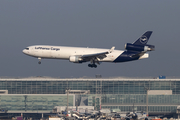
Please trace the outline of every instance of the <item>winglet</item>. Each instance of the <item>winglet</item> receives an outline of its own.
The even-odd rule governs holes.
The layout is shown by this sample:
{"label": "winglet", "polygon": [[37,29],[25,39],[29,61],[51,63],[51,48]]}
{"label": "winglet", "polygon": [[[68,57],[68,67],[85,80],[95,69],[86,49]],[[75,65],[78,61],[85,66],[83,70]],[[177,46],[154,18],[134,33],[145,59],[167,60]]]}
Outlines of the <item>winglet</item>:
{"label": "winglet", "polygon": [[109,51],[109,53],[113,52],[115,48],[115,46],[113,46]]}

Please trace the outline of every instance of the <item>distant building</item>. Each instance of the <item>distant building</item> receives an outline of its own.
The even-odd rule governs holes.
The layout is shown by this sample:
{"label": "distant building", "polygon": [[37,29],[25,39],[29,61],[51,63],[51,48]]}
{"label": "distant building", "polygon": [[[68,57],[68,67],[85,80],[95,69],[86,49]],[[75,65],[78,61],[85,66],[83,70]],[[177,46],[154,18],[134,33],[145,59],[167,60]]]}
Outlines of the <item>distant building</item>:
{"label": "distant building", "polygon": [[29,78],[25,79],[0,79],[0,109],[5,110],[9,113],[50,113],[55,106],[67,106],[67,98],[66,89],[69,88],[69,106],[77,106],[81,105],[86,106],[93,106],[97,109],[107,108],[110,109],[119,109],[123,112],[128,112],[133,110],[133,103],[134,105],[134,109],[138,111],[146,111],[146,101],[147,87],[149,90],[148,100],[149,105],[148,109],[150,115],[157,114],[165,114],[167,113],[176,114],[176,110],[178,105],[180,105],[180,79],[129,79],[117,78],[107,79],[103,78],[97,79],[86,79],[82,78],[76,79],[64,79],[42,78]]}

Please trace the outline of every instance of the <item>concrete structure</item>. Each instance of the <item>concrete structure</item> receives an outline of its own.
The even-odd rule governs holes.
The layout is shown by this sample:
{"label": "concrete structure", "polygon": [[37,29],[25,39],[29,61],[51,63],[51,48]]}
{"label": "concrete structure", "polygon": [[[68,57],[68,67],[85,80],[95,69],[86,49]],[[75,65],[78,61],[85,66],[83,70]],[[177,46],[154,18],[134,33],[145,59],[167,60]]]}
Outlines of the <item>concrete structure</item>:
{"label": "concrete structure", "polygon": [[138,111],[146,111],[147,95],[147,87],[148,89],[148,111],[150,115],[155,113],[160,114],[172,113],[176,114],[176,110],[178,105],[180,105],[180,79],[128,79],[118,78],[106,79],[102,78],[98,79],[86,79],[82,78],[76,79],[65,79],[43,78],[27,78],[23,79],[0,79],[0,90],[5,92],[9,94],[0,94],[0,106],[2,110],[7,110],[8,113],[13,113],[13,111],[25,113],[30,112],[36,112],[40,111],[48,113],[56,106],[67,106],[67,96],[66,91],[68,87],[72,93],[74,92],[75,94],[69,94],[69,106],[78,106],[81,104],[89,106],[95,106],[95,109],[107,108],[110,109],[119,109],[123,112],[128,112],[133,110],[133,103],[134,105],[134,109]]}

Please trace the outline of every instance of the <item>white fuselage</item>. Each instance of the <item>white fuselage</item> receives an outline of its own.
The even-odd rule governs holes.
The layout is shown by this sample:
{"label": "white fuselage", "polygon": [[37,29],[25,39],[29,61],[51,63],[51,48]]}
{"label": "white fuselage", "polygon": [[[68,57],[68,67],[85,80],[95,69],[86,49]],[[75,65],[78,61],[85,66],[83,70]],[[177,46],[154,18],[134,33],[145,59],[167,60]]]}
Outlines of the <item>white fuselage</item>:
{"label": "white fuselage", "polygon": [[99,62],[124,62],[136,60],[146,58],[148,58],[148,54],[146,52],[154,50],[155,46],[151,45],[147,45],[147,43],[152,33],[152,31],[147,31],[137,40],[133,43],[127,43],[125,46],[125,51],[118,50],[114,50],[115,48],[114,46],[110,49],[87,48],[79,47],[72,47],[58,46],[42,45],[38,45],[30,46],[24,49],[23,52],[25,54],[30,56],[37,57],[39,60],[39,62],[37,63],[41,64],[41,60],[42,58],[55,59],[60,59],[69,60],[70,62],[77,63],[90,62],[90,64],[88,64],[88,67],[95,68],[97,67],[96,63],[99,64],[101,63]]}
{"label": "white fuselage", "polygon": [[[124,62],[141,59],[146,58],[148,58],[148,54],[146,53],[140,57],[134,59],[133,57],[130,57],[132,53],[131,52],[125,53],[124,53],[125,51],[118,50],[114,50],[114,48],[108,49],[89,48],[77,47],[72,47],[58,46],[40,45],[33,45],[35,46],[30,46],[24,49],[23,52],[24,54],[35,57],[39,59],[39,64],[41,64],[41,59],[45,58],[48,59],[61,59],[68,60],[71,62],[75,63],[90,62],[94,65],[95,63],[104,62]],[[97,67],[96,64],[95,67]],[[90,67],[92,67],[91,65]]]}
{"label": "white fuselage", "polygon": [[[23,50],[23,53],[27,54],[27,55],[39,58],[43,58],[56,59],[62,59],[69,60],[70,56],[81,56],[90,54],[94,54],[104,52],[109,51],[109,49],[105,49],[89,48],[73,47],[56,46],[40,45],[36,45],[34,46],[30,46]],[[113,62],[117,57],[123,53],[123,51],[119,50],[115,50],[111,53],[107,54],[107,57],[99,61],[108,62]]]}

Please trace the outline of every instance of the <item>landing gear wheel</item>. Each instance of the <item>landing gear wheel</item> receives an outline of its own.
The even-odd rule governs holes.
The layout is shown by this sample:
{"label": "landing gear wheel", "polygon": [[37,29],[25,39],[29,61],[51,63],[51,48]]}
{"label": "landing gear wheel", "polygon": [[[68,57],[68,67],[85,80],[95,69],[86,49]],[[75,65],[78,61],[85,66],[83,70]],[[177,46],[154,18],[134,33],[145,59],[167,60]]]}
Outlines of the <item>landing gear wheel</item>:
{"label": "landing gear wheel", "polygon": [[92,67],[97,68],[97,65],[95,64],[88,64],[88,67],[94,68]]}
{"label": "landing gear wheel", "polygon": [[39,61],[38,64],[41,64],[41,58],[38,58]]}
{"label": "landing gear wheel", "polygon": [[92,64],[87,64],[89,65],[87,66],[92,68]]}
{"label": "landing gear wheel", "polygon": [[96,64],[92,64],[92,67],[97,68],[97,65]]}
{"label": "landing gear wheel", "polygon": [[94,64],[94,68],[97,68],[97,65]]}

